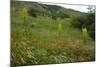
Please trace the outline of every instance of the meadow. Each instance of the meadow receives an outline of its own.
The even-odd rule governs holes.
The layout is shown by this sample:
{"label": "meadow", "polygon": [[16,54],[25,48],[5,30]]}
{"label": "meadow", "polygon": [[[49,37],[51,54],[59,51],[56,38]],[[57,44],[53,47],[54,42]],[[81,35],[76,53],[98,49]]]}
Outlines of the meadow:
{"label": "meadow", "polygon": [[13,66],[28,65],[32,65],[49,64],[67,63],[81,62],[94,61],[95,59],[95,44],[94,40],[91,39],[91,37],[87,36],[85,43],[83,40],[84,40],[82,32],[78,29],[73,27],[72,22],[72,18],[65,18],[63,19],[59,18],[55,19],[55,20],[48,16],[40,16],[34,17],[30,16],[27,12],[25,13],[21,13],[24,8],[19,9],[19,10],[16,11],[14,10],[18,8],[16,7],[11,7],[11,65]]}

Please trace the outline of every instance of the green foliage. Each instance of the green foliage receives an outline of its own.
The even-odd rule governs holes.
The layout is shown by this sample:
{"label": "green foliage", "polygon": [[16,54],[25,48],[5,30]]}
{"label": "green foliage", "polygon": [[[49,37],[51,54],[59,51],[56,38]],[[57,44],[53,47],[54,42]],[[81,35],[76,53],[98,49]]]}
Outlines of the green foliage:
{"label": "green foliage", "polygon": [[37,17],[36,13],[38,13],[38,11],[34,9],[31,8],[28,12],[31,16],[36,17]]}
{"label": "green foliage", "polygon": [[[14,8],[17,8],[16,14],[15,14],[12,16],[11,17],[12,22],[11,23],[11,64],[12,66],[27,65],[47,64],[55,63],[59,63],[76,62],[93,61],[95,60],[95,54],[94,45],[94,41],[90,40],[88,40],[88,44],[86,45],[85,46],[82,40],[82,32],[75,28],[74,29],[71,23],[73,18],[71,17],[63,18],[65,19],[58,18],[55,20],[52,19],[51,16],[45,16],[44,17],[43,12],[38,12],[42,14],[36,14],[36,15],[35,19],[34,16],[30,16],[33,15],[27,11],[31,10],[32,9],[27,7],[29,6],[25,6],[27,3],[19,2],[21,3],[17,2],[20,4]],[[41,11],[42,9],[42,7],[41,6],[36,3],[30,3],[27,5],[31,5],[32,6],[33,4],[38,7],[41,7]],[[84,30],[84,36],[87,37],[86,35],[86,29],[82,29]],[[24,15],[26,18],[24,23],[22,17]],[[73,11],[74,15],[76,15],[76,13],[77,12]],[[22,14],[19,13],[23,10],[21,9],[24,8],[22,13]],[[14,22],[14,18],[16,18],[16,23]],[[61,34],[59,35],[58,29],[60,32],[61,30]],[[43,8],[47,8],[45,5]],[[57,9],[58,9],[58,7],[54,7]],[[24,5],[24,7],[23,8],[23,3]],[[27,28],[27,31],[23,31],[26,30]],[[16,5],[16,4],[17,3],[13,4]],[[48,10],[47,14],[49,12]],[[34,6],[33,7],[35,10]],[[24,26],[25,28],[22,27]],[[52,8],[51,10],[53,10]],[[16,24],[16,28],[15,26]],[[34,14],[34,11],[33,12]],[[25,34],[26,33],[28,34]]]}
{"label": "green foliage", "polygon": [[94,41],[95,39],[95,10],[91,10],[88,15],[88,20],[89,18],[87,25],[89,32],[90,37],[91,36]]}
{"label": "green foliage", "polygon": [[87,20],[88,20],[86,15],[83,15],[73,18],[72,24],[75,28],[79,28],[80,29],[84,26],[86,26]]}
{"label": "green foliage", "polygon": [[69,14],[65,11],[64,13],[64,9],[59,9],[61,10],[57,11],[57,16],[61,18],[61,19],[68,18],[69,18]]}
{"label": "green foliage", "polygon": [[95,13],[94,12],[96,11],[93,10],[88,13],[86,14],[88,15],[82,15],[78,17],[73,18],[72,25],[76,28],[80,29],[85,26],[86,28],[87,26],[88,32],[89,34],[92,39],[95,40]]}

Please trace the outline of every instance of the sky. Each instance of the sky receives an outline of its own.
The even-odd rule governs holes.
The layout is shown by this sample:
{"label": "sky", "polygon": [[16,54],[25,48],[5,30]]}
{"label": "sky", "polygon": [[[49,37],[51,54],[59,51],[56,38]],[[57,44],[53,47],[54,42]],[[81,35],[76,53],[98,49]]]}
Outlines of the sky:
{"label": "sky", "polygon": [[[19,0],[22,1],[31,1],[35,2],[33,1],[38,2],[47,2],[60,3],[66,3],[73,4],[77,4],[90,5],[96,5],[96,4],[95,0]],[[70,5],[60,4],[56,4],[62,6],[63,7],[72,9],[83,12],[88,12],[88,8],[87,10],[88,6],[74,5]],[[51,3],[47,3],[47,4],[51,4],[52,5]]]}

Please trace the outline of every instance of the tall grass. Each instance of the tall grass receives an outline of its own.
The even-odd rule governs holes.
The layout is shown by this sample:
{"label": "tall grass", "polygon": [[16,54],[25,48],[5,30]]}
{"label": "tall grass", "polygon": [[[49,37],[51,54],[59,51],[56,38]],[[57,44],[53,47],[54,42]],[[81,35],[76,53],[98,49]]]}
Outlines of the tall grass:
{"label": "tall grass", "polygon": [[[39,16],[36,18],[34,18],[30,16],[26,15],[26,10],[24,9],[22,10],[25,11],[24,17],[25,15],[27,16],[24,22],[23,23],[22,15],[18,14],[18,16],[12,16],[12,20],[11,25],[12,23],[11,30],[11,64],[14,66],[23,65],[27,65],[34,64],[32,65],[42,64],[61,63],[78,62],[89,61],[93,61],[95,60],[94,45],[93,41],[91,40],[86,41],[89,43],[86,45],[85,46],[82,40],[83,40],[82,32],[74,28],[70,25],[71,19],[72,18],[61,19],[57,20],[53,20],[53,19],[49,17]],[[84,37],[88,37],[86,35],[86,32],[84,32]],[[16,23],[14,23],[14,17],[16,18]],[[60,36],[58,31],[61,31]],[[23,28],[23,24],[24,26],[26,28]],[[28,33],[24,35],[25,32]],[[27,30],[28,31],[23,31],[27,29]],[[16,26],[16,27],[14,26],[15,24]],[[17,13],[19,13],[18,11]]]}

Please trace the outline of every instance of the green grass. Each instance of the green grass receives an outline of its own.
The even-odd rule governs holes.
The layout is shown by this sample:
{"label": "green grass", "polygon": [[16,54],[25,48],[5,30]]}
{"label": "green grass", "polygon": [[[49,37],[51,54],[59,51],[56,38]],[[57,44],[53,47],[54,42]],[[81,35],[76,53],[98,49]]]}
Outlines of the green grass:
{"label": "green grass", "polygon": [[[22,16],[21,18],[20,14],[18,14],[17,16],[17,14],[13,16],[12,15],[11,24],[11,64],[15,66],[22,65],[29,65],[46,64],[63,63],[75,62],[79,62],[94,61],[95,59],[94,42],[88,36],[87,42],[85,43],[83,42],[82,33],[82,32],[77,29],[73,28],[71,24],[72,20],[71,18],[62,19],[56,20],[51,19],[50,17],[46,17],[40,16],[36,18],[30,17],[32,16],[27,16],[24,23]],[[58,27],[58,25],[59,21],[62,25],[62,30],[63,31],[59,32]]]}

